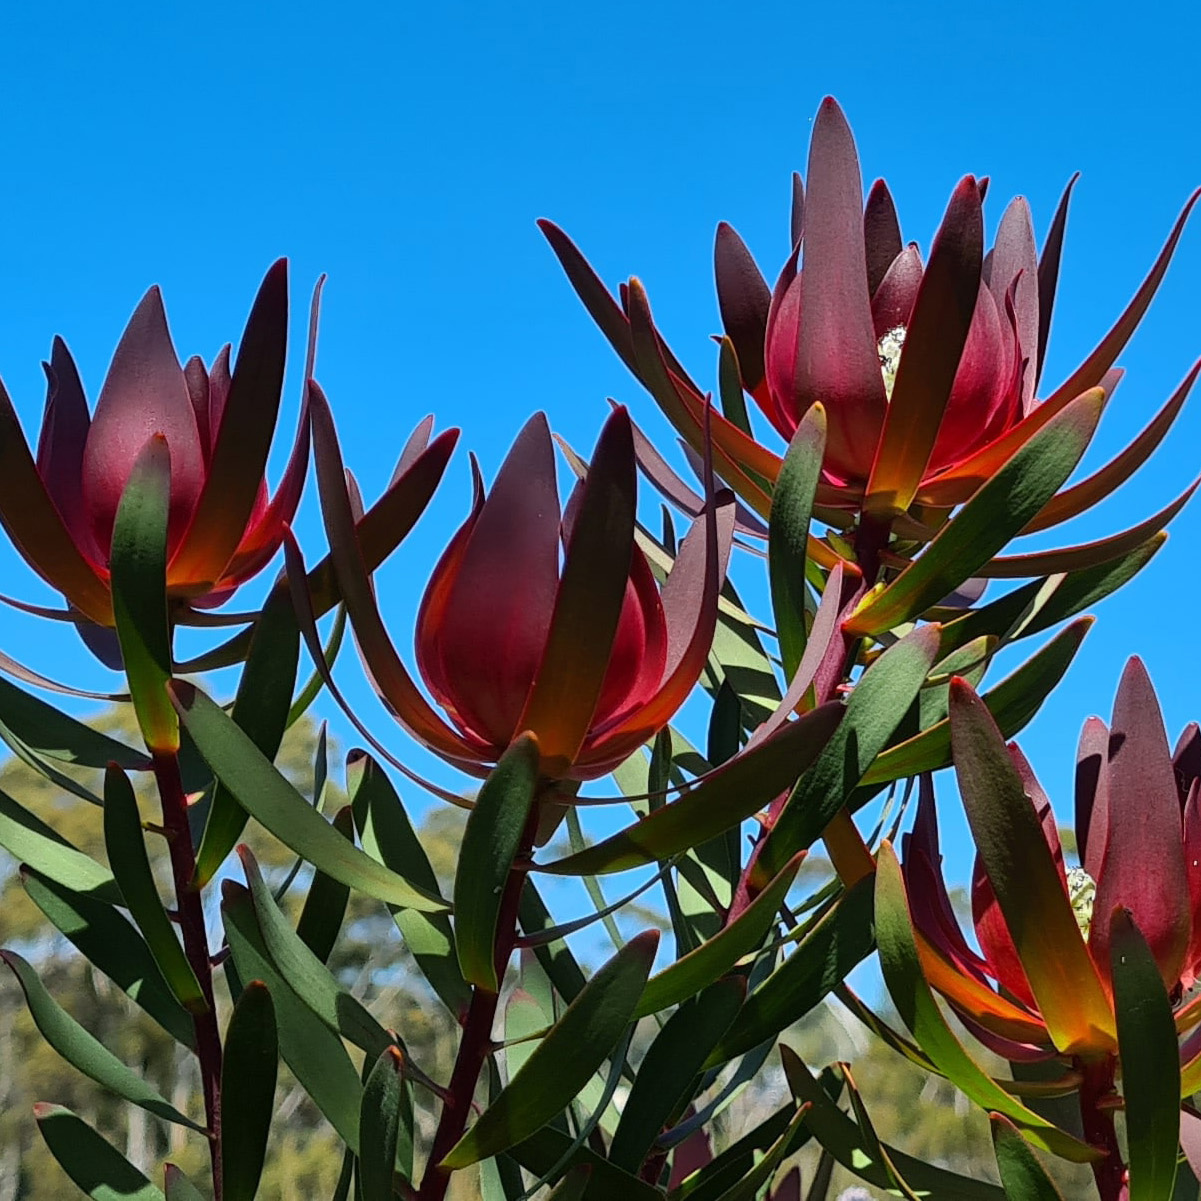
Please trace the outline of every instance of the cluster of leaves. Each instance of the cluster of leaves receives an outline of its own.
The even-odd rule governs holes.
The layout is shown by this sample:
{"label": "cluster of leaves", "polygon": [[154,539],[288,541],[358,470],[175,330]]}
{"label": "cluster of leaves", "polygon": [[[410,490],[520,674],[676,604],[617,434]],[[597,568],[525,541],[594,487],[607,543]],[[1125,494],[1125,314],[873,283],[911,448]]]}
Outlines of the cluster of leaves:
{"label": "cluster of leaves", "polygon": [[[38,698],[27,686],[72,691],[5,657],[0,735],[37,787],[0,791],[0,838],[19,889],[56,933],[53,955],[31,953],[30,909],[15,908],[4,957],[44,1043],[110,1100],[33,1105],[45,1150],[88,1196],[230,1201],[270,1195],[288,1146],[339,1149],[302,1189],[337,1198],[438,1200],[468,1188],[493,1201],[618,1197],[699,1201],[823,1199],[842,1173],[899,1195],[991,1199],[1057,1195],[1044,1154],[1089,1167],[1103,1201],[1197,1196],[1191,1172],[1176,1170],[1194,1135],[1194,988],[1201,885],[1185,904],[1139,887],[1127,865],[1096,884],[1108,907],[1082,939],[1053,818],[1012,739],[1062,678],[1093,620],[1081,614],[1146,567],[1191,489],[1161,513],[1094,544],[1007,556],[1012,540],[1075,516],[1126,480],[1166,434],[1198,369],[1127,453],[1072,487],[1114,381],[1110,369],[1164,273],[1179,226],[1129,309],[1068,382],[1036,404],[1065,209],[1037,262],[1025,208],[1011,206],[992,252],[983,254],[982,180],[959,184],[924,269],[880,184],[864,203],[857,158],[842,114],[828,101],[815,124],[808,196],[797,182],[790,258],[773,297],[729,230],[719,233],[721,417],[665,346],[636,280],[612,299],[561,232],[547,230],[573,283],[615,347],[692,446],[700,491],[677,476],[620,406],[587,459],[561,446],[577,483],[561,511],[549,422],[527,422],[490,490],[476,473],[472,511],[433,571],[417,621],[418,688],[387,631],[373,574],[430,501],[458,436],[417,427],[381,500],[364,507],[315,376],[315,297],[299,435],[283,486],[270,501],[262,477],[278,407],[288,315],[285,267],[271,268],[235,359],[179,366],[156,292],[137,309],[91,417],[65,348],[57,345],[36,461],[0,392],[0,517],[24,555],[68,600],[59,617],[124,676],[125,729],[97,730]],[[1201,764],[1168,752],[1124,681],[1111,739],[1093,747],[1088,839],[1109,863],[1119,840],[1181,856],[1201,834]],[[921,1138],[821,1031],[833,1012],[894,1069],[919,1076],[926,1101],[980,1107],[996,1166]],[[954,764],[984,865],[972,896],[983,955],[966,943],[949,897],[926,886],[939,867],[930,775]],[[332,671],[349,621],[371,681],[409,735],[482,784],[464,792],[423,781],[347,709]],[[291,749],[324,688],[370,744],[345,756],[345,794],[334,794],[323,734],[299,768]],[[330,554],[309,570],[289,527],[312,444]],[[416,828],[390,773],[395,770],[466,814],[453,856],[439,855],[438,824]],[[61,961],[122,995],[123,1021],[64,1007]],[[1119,785],[1151,763],[1161,783],[1154,837],[1124,817]],[[222,613],[219,607],[282,546],[286,567],[259,613]],[[767,562],[771,624],[749,615],[729,566]],[[669,509],[657,534],[637,519],[639,469],[693,525],[681,538]],[[855,994],[849,977],[877,952],[895,1013],[878,1013]],[[176,656],[179,626],[246,628],[190,663]],[[222,706],[190,677],[240,663],[236,696]],[[781,457],[753,440],[744,392],[789,442]],[[698,683],[710,716],[699,739],[671,724]],[[997,653],[1045,635],[1007,678],[985,682]],[[915,792],[924,806],[902,868],[893,849]],[[564,878],[581,882],[588,912],[556,918]],[[598,805],[622,815],[616,831],[590,842],[584,824]],[[603,931],[614,950],[595,964],[575,936]],[[1028,581],[985,602],[991,578]],[[602,878],[636,873],[613,903]],[[127,1152],[110,1139],[120,1102]],[[992,1053],[969,1052],[964,1028]]]}

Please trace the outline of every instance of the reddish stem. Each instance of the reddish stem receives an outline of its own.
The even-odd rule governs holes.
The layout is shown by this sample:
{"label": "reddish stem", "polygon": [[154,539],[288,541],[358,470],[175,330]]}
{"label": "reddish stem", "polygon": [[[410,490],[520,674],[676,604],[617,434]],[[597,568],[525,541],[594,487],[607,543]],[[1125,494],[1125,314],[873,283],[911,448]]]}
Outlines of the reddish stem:
{"label": "reddish stem", "polygon": [[1112,1055],[1102,1059],[1090,1061],[1078,1060],[1076,1065],[1083,1075],[1079,1093],[1083,1134],[1086,1141],[1106,1152],[1105,1157],[1092,1165],[1101,1201],[1119,1201],[1126,1197],[1127,1173],[1117,1139],[1113,1118],[1114,1109],[1111,1103],[1117,1100],[1114,1086],[1116,1061]]}
{"label": "reddish stem", "polygon": [[214,1201],[222,1200],[221,1157],[221,1092],[222,1050],[214,997],[210,956],[200,889],[194,886],[195,853],[188,821],[188,804],[182,782],[177,752],[153,752],[152,759],[162,807],[163,823],[169,851],[176,897],[177,914],[186,956],[204,995],[207,1009],[193,1014],[196,1044],[204,1101],[212,1167]]}
{"label": "reddish stem", "polygon": [[[474,985],[468,1010],[463,1022],[463,1033],[426,1169],[417,1197],[419,1201],[444,1201],[452,1171],[440,1166],[441,1161],[457,1143],[465,1131],[480,1073],[493,1048],[492,1033],[500,994]],[[495,953],[496,978],[502,984],[506,967],[516,942],[518,907],[538,826],[540,805],[536,799],[506,883],[498,914]]]}

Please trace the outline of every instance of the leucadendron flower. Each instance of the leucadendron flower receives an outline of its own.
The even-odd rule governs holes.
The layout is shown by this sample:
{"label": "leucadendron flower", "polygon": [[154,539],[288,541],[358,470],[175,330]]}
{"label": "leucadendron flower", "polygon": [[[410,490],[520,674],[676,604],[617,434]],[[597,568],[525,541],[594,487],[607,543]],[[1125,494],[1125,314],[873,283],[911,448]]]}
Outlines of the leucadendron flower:
{"label": "leucadendron flower", "polygon": [[[971,906],[979,952],[969,944],[958,925],[941,872],[938,827],[932,789],[924,780],[913,832],[903,838],[903,873],[925,974],[979,1039],[1007,1059],[1021,1061],[1063,1057],[1102,1057],[1116,1052],[1110,948],[1112,914],[1125,910],[1143,936],[1156,963],[1182,1035],[1201,1024],[1201,996],[1195,989],[1201,967],[1201,741],[1196,725],[1189,725],[1173,753],[1169,748],[1157,699],[1141,660],[1132,657],[1122,675],[1109,727],[1097,717],[1087,720],[1080,739],[1076,775],[1076,831],[1079,865],[1067,867],[1055,812],[1019,747],[1010,743],[1008,753],[1036,821],[1012,823],[1003,834],[991,827],[977,796],[982,785],[964,748],[966,724],[960,719],[956,769],[979,851],[973,872]],[[953,724],[967,706],[983,707],[968,685],[958,681],[951,711]],[[1193,1038],[1184,1055],[1186,1069],[1201,1073],[1201,1044]],[[1060,885],[1044,894],[1035,883],[1050,870]],[[1013,872],[1024,864],[1028,888],[1014,887]]]}
{"label": "leucadendron flower", "polygon": [[273,559],[299,503],[308,461],[309,417],[304,405],[290,460],[274,497],[269,496],[264,473],[278,415],[286,352],[288,313],[286,260],[272,265],[257,294],[231,371],[229,345],[207,366],[198,356],[181,365],[174,348],[159,288],[150,288],[136,309],[116,349],[94,411],[90,413],[78,370],[64,341],[56,337],[47,369],[48,391],[36,455],[31,453],[6,390],[0,384],[0,520],[28,564],[65,598],[78,617],[101,626],[114,625],[108,557],[117,507],[137,457],[152,437],[165,438],[171,465],[167,582],[168,599],[181,606],[209,607],[220,603]]}
{"label": "leucadendron flower", "polygon": [[[1002,215],[992,247],[985,245],[983,207],[988,180],[967,175],[957,184],[927,254],[903,238],[891,191],[878,179],[865,197],[856,147],[844,115],[833,99],[825,99],[814,122],[806,183],[794,176],[790,254],[772,288],[731,225],[719,224],[715,250],[716,286],[723,325],[721,387],[724,413],[711,419],[718,476],[765,518],[782,457],[753,434],[743,396],[748,395],[785,444],[814,403],[823,404],[828,427],[816,513],[841,528],[866,513],[879,523],[915,518],[895,527],[907,539],[921,542],[1058,413],[1090,389],[1108,397],[1121,377],[1113,364],[1135,330],[1163,277],[1197,193],[1189,199],[1156,262],[1128,306],[1087,358],[1061,384],[1039,399],[1071,186],[1065,191],[1040,253],[1027,201],[1016,197]],[[706,399],[655,327],[645,289],[634,277],[613,297],[566,235],[548,221],[541,225],[583,302],[621,357],[692,448],[699,448]],[[1023,532],[1047,528],[1085,511],[1120,486],[1152,453],[1177,415],[1198,370],[1195,366],[1163,409],[1129,448],[1094,475],[1054,497]],[[1183,499],[1140,528],[1144,538],[1177,510]],[[1108,541],[1096,548],[1096,562],[1116,552]],[[1071,548],[1076,561],[1091,556],[1087,548]]]}
{"label": "leucadendron flower", "polygon": [[484,774],[523,731],[536,734],[545,778],[582,781],[604,775],[665,726],[696,683],[709,652],[733,529],[732,497],[714,499],[683,541],[667,579],[661,586],[635,539],[636,467],[629,415],[618,407],[606,423],[584,477],[561,512],[552,437],[545,416],[537,414],[522,429],[488,492],[476,474],[473,509],[440,559],[425,590],[416,625],[416,666],[441,715],[412,680],[383,625],[355,540],[346,536],[353,511],[330,414],[319,389],[313,387],[314,431],[320,493],[339,583],[367,671],[386,704],[410,733],[430,749],[472,774]]}

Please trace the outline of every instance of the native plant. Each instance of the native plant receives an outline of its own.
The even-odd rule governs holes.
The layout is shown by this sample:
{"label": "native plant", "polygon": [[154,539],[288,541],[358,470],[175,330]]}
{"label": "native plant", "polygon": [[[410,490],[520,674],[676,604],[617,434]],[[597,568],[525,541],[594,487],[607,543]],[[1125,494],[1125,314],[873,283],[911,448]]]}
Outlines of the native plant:
{"label": "native plant", "polygon": [[[1066,192],[1040,255],[1025,201],[1013,201],[984,250],[985,180],[961,180],[927,254],[905,242],[887,185],[864,189],[847,121],[829,100],[815,121],[806,186],[794,179],[789,255],[773,290],[729,225],[717,229],[718,405],[666,346],[637,279],[611,295],[560,229],[543,226],[574,287],[612,345],[683,436],[695,484],[674,469],[620,404],[587,454],[554,439],[546,415],[529,419],[492,482],[476,467],[464,519],[423,582],[411,657],[374,574],[429,506],[460,435],[418,424],[382,497],[365,507],[315,371],[319,286],[311,310],[298,436],[274,496],[263,480],[279,409],[289,320],[286,265],[270,268],[235,354],[179,364],[156,289],[136,309],[91,414],[65,342],[54,340],[42,433],[34,454],[0,388],[0,519],[21,554],[66,603],[36,614],[73,624],[92,653],[122,675],[142,745],[100,734],[27,690],[73,691],[5,655],[0,738],[56,789],[103,812],[105,862],[82,851],[14,798],[0,794],[0,841],[48,922],[196,1061],[203,1104],[182,1110],[78,1023],[16,948],[2,952],[47,1043],[92,1081],[206,1146],[208,1172],[134,1164],[67,1108],[46,1102],[32,1115],[64,1173],[91,1197],[253,1198],[277,1133],[276,1084],[286,1068],[345,1146],[338,1198],[534,1197],[800,1198],[797,1152],[821,1148],[807,1197],[824,1197],[833,1164],[904,1197],[1055,1196],[1043,1152],[1092,1167],[1101,1198],[1190,1196],[1177,1162],[1198,1137],[1190,1095],[1200,1085],[1198,740],[1194,726],[1171,757],[1150,686],[1136,660],[1122,678],[1112,726],[1086,725],[1077,778],[1078,867],[1067,868],[1053,811],[1013,739],[1065,674],[1093,619],[1083,613],[1146,567],[1195,484],[1163,511],[1101,541],[1031,552],[1010,544],[1081,514],[1117,489],[1154,453],[1183,405],[1198,366],[1128,448],[1079,483],[1073,480],[1120,374],[1113,366],[1162,280],[1194,196],[1129,307],[1070,378],[1038,400],[1066,220]],[[991,1113],[1000,1185],[968,1177],[880,1142],[849,1063],[806,1063],[784,1036],[833,992],[873,1036]],[[330,965],[353,895],[379,904],[458,1038],[450,1072],[414,1060],[397,1016],[365,1004]],[[346,805],[327,818],[274,765],[285,733],[326,693],[366,743],[345,756]],[[952,764],[977,846],[970,941],[943,882],[932,776]],[[412,819],[415,788],[468,812],[453,885],[442,886]],[[381,739],[347,705],[336,675],[347,622],[367,676],[401,729]],[[312,453],[328,549],[310,566],[291,528]],[[783,1068],[771,1113],[730,1132],[740,1092],[769,1078]],[[875,954],[896,1013],[876,1013],[846,983]],[[278,880],[241,841],[251,820],[297,859]],[[222,606],[282,553],[282,568],[260,609],[233,613]],[[765,566],[772,613],[755,618],[734,585]],[[425,781],[406,760],[411,739],[445,759],[449,780]],[[241,671],[231,703],[214,701],[198,676],[229,665]],[[562,878],[582,881],[592,910],[552,913]],[[999,650],[1038,639],[1011,675],[985,683]],[[207,652],[181,661],[174,635],[187,625],[214,635]],[[600,961],[574,936],[602,928],[615,945]],[[753,434],[748,395],[780,440],[773,450]],[[964,1045],[964,1031],[1014,1068],[1005,1076]],[[652,529],[639,475],[669,502]],[[151,870],[156,844],[167,847],[170,881]],[[158,798],[146,813],[133,784],[144,777]],[[916,785],[916,821],[893,852]],[[698,689],[709,717],[687,734]],[[631,913],[663,919],[630,937]]]}

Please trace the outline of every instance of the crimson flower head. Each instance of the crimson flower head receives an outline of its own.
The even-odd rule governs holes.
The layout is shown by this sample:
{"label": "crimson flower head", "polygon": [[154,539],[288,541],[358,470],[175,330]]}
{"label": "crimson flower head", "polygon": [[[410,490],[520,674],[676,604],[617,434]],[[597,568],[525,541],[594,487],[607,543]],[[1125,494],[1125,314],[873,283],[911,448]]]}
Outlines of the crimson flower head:
{"label": "crimson flower head", "polygon": [[[903,871],[924,973],[983,1042],[1012,1061],[1063,1056],[1101,1057],[1116,1052],[1110,944],[1114,914],[1126,913],[1140,931],[1156,963],[1182,1035],[1201,1022],[1201,997],[1193,992],[1201,967],[1201,737],[1191,725],[1173,752],[1169,749],[1158,702],[1141,660],[1132,657],[1122,676],[1110,725],[1091,717],[1082,732],[1077,768],[1076,827],[1080,866],[1067,868],[1051,804],[1018,747],[1010,745],[1009,756],[1031,811],[1028,819],[995,826],[982,816],[995,779],[974,770],[967,721],[953,725],[957,771],[978,848],[972,886],[972,916],[980,952],[970,947],[955,921],[939,868],[938,832],[932,793],[924,787],[914,832],[905,839]],[[981,701],[960,681],[951,716],[989,722]],[[1201,1074],[1201,1042],[1183,1047],[1184,1071]]]}
{"label": "crimson flower head", "polygon": [[[806,183],[794,176],[790,254],[772,288],[735,231],[724,222],[718,227],[715,251],[716,284],[723,325],[722,390],[724,414],[711,419],[716,472],[764,517],[782,459],[753,436],[738,384],[782,439],[791,440],[803,415],[816,403],[824,405],[828,426],[818,509],[863,511],[892,520],[915,506],[928,528],[969,497],[1056,414],[1089,389],[1111,393],[1120,375],[1112,366],[1153,298],[1197,195],[1190,199],[1151,271],[1122,315],[1083,363],[1041,401],[1037,397],[1049,334],[1070,190],[1065,191],[1041,252],[1036,248],[1030,208],[1020,196],[1004,210],[992,247],[985,246],[982,210],[988,180],[965,176],[956,187],[926,257],[914,242],[905,242],[891,193],[882,179],[865,195],[855,143],[841,108],[828,97],[814,121]],[[600,328],[688,443],[699,447],[705,398],[655,327],[646,293],[636,278],[622,285],[615,300],[562,230],[545,221],[542,226],[571,281]],[[1038,518],[1042,527],[1072,517],[1110,493],[1147,459],[1182,404],[1197,369],[1134,446],[1082,485],[1055,499]]]}
{"label": "crimson flower head", "polygon": [[394,715],[424,745],[473,774],[485,774],[518,735],[529,730],[537,736],[544,777],[583,780],[605,775],[666,725],[696,683],[708,655],[733,529],[732,498],[711,504],[683,540],[666,582],[660,585],[635,537],[636,471],[631,423],[623,407],[609,417],[584,476],[561,512],[551,434],[545,417],[538,413],[523,427],[488,493],[476,473],[473,509],[436,565],[420,607],[416,628],[416,658],[420,675],[446,718],[441,717],[410,678],[384,629],[360,560],[339,546],[339,532],[352,512],[328,410],[314,389],[314,423],[319,485],[341,587],[368,672]]}
{"label": "crimson flower head", "polygon": [[277,418],[284,371],[288,314],[286,261],[274,263],[259,289],[231,372],[228,345],[208,368],[198,356],[181,366],[172,341],[159,288],[151,288],[136,309],[116,349],[94,411],[90,413],[77,368],[64,342],[56,337],[47,371],[48,391],[36,457],[30,452],[7,393],[0,384],[0,520],[27,562],[85,618],[102,626],[113,626],[109,557],[116,510],[139,453],[151,437],[164,437],[171,460],[167,592],[172,601],[205,607],[217,604],[266,565],[280,547],[285,526],[295,515],[307,468],[309,421],[306,407],[281,487],[269,498],[264,472]]}

